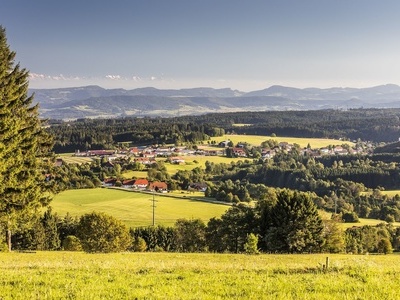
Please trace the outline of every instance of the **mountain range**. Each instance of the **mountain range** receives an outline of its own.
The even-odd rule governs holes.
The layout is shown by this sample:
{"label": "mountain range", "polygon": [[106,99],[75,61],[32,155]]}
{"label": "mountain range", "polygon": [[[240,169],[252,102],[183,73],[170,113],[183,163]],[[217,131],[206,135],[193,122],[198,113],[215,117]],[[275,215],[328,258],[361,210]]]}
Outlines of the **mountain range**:
{"label": "mountain range", "polygon": [[51,89],[30,89],[29,94],[34,93],[34,99],[40,106],[40,113],[42,118],[68,120],[82,118],[110,118],[128,116],[148,116],[155,117],[159,116],[166,117],[201,114],[216,112],[256,111],[281,110],[307,110],[363,108],[400,108],[400,85],[388,84],[367,88],[306,88],[302,89],[275,85],[265,89],[251,92],[243,92],[227,88],[223,89],[199,88],[172,90],[167,90],[152,88],[141,88],[129,90],[121,89],[107,89],[97,86],[91,86]]}

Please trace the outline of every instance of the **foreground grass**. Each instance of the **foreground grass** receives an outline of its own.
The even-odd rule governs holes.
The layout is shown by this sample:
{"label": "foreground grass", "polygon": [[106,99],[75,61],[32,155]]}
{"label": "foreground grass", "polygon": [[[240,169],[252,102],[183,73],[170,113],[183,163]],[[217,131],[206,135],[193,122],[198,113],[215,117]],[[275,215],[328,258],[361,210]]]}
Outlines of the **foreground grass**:
{"label": "foreground grass", "polygon": [[0,299],[9,299],[232,299],[399,299],[400,269],[400,255],[362,256],[330,255],[330,268],[324,272],[322,268],[326,255],[260,255],[254,256],[226,254],[192,254],[156,253],[91,254],[64,252],[39,252],[37,253],[0,253]]}
{"label": "foreground grass", "polygon": [[[100,188],[93,189],[67,190],[57,195],[51,203],[54,211],[63,216],[68,212],[74,216],[78,216],[95,211],[100,212],[104,212],[122,221],[129,227],[148,226],[152,224],[152,195],[148,194],[111,189]],[[178,218],[194,219],[198,218],[207,223],[210,218],[221,216],[230,206],[197,201],[183,198],[184,194],[181,199],[168,197],[155,193],[156,204],[155,213],[155,219],[156,225],[172,226]]]}

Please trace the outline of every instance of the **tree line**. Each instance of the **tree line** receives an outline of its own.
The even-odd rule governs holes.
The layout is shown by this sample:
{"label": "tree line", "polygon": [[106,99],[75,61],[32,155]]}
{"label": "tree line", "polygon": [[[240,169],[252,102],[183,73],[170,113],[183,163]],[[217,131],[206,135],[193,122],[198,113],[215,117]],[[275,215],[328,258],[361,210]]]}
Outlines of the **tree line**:
{"label": "tree line", "polygon": [[[186,116],[171,118],[148,118],[129,117],[113,119],[82,119],[67,122],[52,120],[47,130],[55,139],[53,150],[57,153],[70,152],[77,150],[84,151],[92,149],[115,149],[122,144],[137,145],[196,143],[200,141],[206,141],[216,136],[221,136],[226,133],[232,133],[254,135],[273,135],[306,138],[332,138],[339,139],[372,141],[376,143],[397,141],[400,135],[399,119],[400,115],[400,109],[352,109],[350,110],[285,111],[247,112],[209,114],[197,116]],[[235,126],[235,124],[246,124],[246,126]]]}
{"label": "tree line", "polygon": [[135,251],[196,252],[238,253],[256,254],[261,253],[387,253],[400,249],[400,229],[383,223],[375,227],[371,226],[353,227],[342,231],[336,215],[330,220],[322,220],[309,194],[285,189],[275,194],[275,198],[269,198],[255,206],[240,204],[232,206],[220,217],[211,219],[206,223],[199,219],[178,219],[173,227],[155,226],[132,228],[128,229],[118,220],[106,214],[93,212],[74,218],[67,214],[63,219],[49,209],[28,227],[12,236],[14,248],[20,250],[55,250],[84,251],[92,253],[105,252]]}

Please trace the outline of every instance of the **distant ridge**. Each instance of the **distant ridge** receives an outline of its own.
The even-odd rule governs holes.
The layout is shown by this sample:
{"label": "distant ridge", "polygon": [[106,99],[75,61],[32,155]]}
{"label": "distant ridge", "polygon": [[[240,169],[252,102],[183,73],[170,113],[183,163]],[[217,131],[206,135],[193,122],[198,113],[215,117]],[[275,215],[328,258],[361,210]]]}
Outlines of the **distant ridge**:
{"label": "distant ridge", "polygon": [[59,119],[93,118],[106,117],[141,116],[167,116],[202,114],[212,112],[256,111],[277,110],[307,110],[330,109],[371,108],[400,108],[400,86],[393,84],[389,84],[366,88],[344,88],[336,87],[323,89],[317,88],[306,88],[302,89],[275,85],[265,89],[246,93],[228,88],[218,89],[203,87],[188,89],[159,89],[151,87],[128,90],[122,89],[105,89],[97,85],[78,87],[51,89],[30,89],[30,92],[35,94],[35,101],[40,104],[40,113],[44,118]]}

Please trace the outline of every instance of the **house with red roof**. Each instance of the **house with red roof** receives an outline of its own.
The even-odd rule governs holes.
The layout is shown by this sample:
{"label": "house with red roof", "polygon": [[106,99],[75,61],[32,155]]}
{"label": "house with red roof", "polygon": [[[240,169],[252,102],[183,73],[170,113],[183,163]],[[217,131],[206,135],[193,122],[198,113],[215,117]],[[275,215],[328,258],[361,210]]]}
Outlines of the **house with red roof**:
{"label": "house with red roof", "polygon": [[140,190],[146,189],[146,188],[149,184],[148,180],[143,178],[139,179],[136,179],[133,184],[133,188],[138,189],[142,189]]}
{"label": "house with red roof", "polygon": [[150,182],[147,189],[151,191],[163,192],[167,192],[168,188],[166,183],[165,182],[153,181],[155,182]]}

